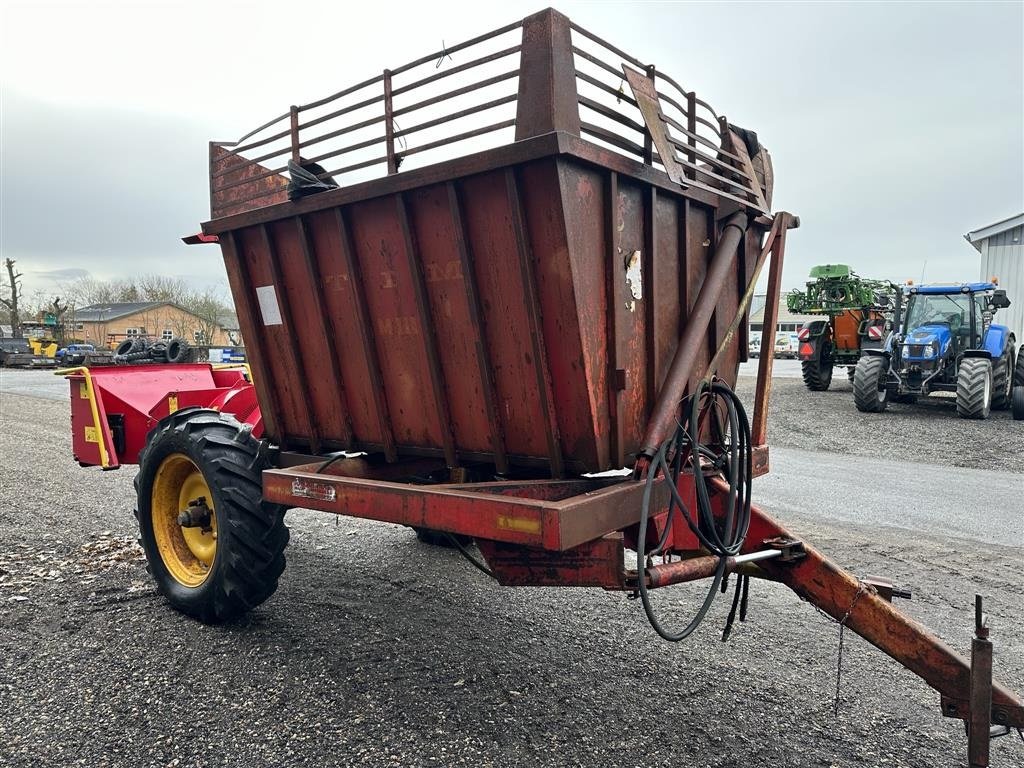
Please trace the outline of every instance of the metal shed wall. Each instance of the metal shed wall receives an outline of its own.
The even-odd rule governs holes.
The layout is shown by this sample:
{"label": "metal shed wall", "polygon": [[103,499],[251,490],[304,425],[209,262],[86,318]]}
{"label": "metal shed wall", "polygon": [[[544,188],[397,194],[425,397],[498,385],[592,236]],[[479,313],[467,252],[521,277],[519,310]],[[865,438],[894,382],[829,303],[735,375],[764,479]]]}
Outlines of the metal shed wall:
{"label": "metal shed wall", "polygon": [[1000,311],[997,317],[998,322],[1007,325],[1016,335],[1018,347],[1024,342],[1024,224],[995,234],[980,242],[981,266],[980,279],[987,280],[993,277],[998,277],[1000,286],[1006,290],[1012,304],[1009,309]]}

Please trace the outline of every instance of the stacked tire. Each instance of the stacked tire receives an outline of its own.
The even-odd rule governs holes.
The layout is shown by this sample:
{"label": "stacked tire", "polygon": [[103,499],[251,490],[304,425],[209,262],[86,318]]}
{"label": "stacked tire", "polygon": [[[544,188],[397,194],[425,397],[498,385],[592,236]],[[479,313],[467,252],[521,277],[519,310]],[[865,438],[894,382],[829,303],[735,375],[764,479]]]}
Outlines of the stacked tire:
{"label": "stacked tire", "polygon": [[144,338],[133,338],[122,341],[115,350],[115,361],[123,363],[150,362],[184,363],[189,361],[190,355],[190,346],[184,338],[175,337],[167,341],[152,342]]}

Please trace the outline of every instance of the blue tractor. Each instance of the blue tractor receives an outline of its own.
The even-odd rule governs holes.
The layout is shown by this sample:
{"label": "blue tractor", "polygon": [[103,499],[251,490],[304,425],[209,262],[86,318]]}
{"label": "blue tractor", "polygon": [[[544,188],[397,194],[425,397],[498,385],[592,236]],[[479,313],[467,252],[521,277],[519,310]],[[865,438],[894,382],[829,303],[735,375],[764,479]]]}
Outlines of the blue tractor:
{"label": "blue tractor", "polygon": [[1014,336],[1007,327],[992,322],[996,311],[1011,306],[1005,290],[998,289],[994,281],[950,285],[903,286],[903,308],[882,350],[865,349],[854,373],[854,396],[857,409],[863,412],[882,412],[890,401],[907,403],[935,392],[955,392],[957,412],[963,418],[986,419],[992,409],[1010,409],[1015,375],[1016,353]]}

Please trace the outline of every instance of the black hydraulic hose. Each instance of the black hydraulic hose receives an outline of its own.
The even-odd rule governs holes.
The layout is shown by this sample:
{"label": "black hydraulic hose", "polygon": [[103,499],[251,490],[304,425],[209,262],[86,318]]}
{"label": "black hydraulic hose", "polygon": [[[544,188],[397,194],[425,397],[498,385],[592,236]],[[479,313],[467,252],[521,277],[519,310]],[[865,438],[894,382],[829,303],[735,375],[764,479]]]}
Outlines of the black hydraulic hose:
{"label": "black hydraulic hose", "polygon": [[[683,420],[672,437],[665,441],[654,455],[648,470],[642,501],[637,546],[638,591],[648,620],[657,633],[666,640],[676,642],[688,637],[703,621],[725,576],[728,558],[740,553],[749,528],[752,479],[752,452],[749,422],[742,404],[732,390],[722,380],[701,381],[694,393],[682,403]],[[651,554],[663,553],[677,508],[703,548],[719,558],[719,563],[703,603],[688,624],[681,631],[671,632],[661,624],[651,604],[645,576],[647,530],[649,522],[651,496],[655,479],[663,473],[670,496],[668,517],[657,547]],[[721,526],[715,518],[701,462],[702,458],[712,461],[728,482],[725,513]],[[708,413],[719,432],[719,438],[724,444],[725,435],[715,420],[719,404],[724,405],[730,438],[721,456],[700,442],[701,416]],[[697,499],[697,520],[679,494],[677,482],[688,454],[694,479]]]}
{"label": "black hydraulic hose", "polygon": [[497,580],[497,577],[493,570],[488,567],[485,563],[477,559],[459,540],[457,536],[449,533],[443,533],[452,546],[454,546],[475,568],[491,578]]}

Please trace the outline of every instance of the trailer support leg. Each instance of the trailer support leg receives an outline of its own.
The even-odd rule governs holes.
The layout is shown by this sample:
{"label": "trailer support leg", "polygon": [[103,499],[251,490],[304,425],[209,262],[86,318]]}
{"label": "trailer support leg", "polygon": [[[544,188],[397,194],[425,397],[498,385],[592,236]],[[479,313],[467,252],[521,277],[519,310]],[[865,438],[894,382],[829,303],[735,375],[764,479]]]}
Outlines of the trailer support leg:
{"label": "trailer support leg", "polygon": [[985,616],[982,610],[982,595],[975,595],[975,615],[976,621],[975,636],[972,641],[970,688],[970,699],[971,711],[968,723],[968,748],[970,768],[987,768],[989,764],[990,727],[988,714],[991,710],[993,693],[992,668],[993,651]]}
{"label": "trailer support leg", "polygon": [[[988,646],[988,671],[984,672],[984,655],[976,673],[972,673],[971,664],[921,625],[898,611],[871,586],[843,570],[819,552],[804,543],[805,557],[788,562],[772,559],[757,564],[772,579],[787,585],[799,596],[839,621],[845,616],[847,627],[913,672],[940,693],[943,715],[971,722],[976,713],[980,721],[1017,729],[1024,728],[1024,702],[999,682],[991,682],[990,707],[978,701],[982,711],[976,712],[972,697],[972,678],[974,674],[991,674],[991,650]],[[795,538],[758,507],[752,506],[750,528],[743,552],[755,551],[763,541],[778,537]],[[718,479],[712,483],[720,495],[728,492],[728,486]],[[989,729],[974,728],[988,739]]]}

